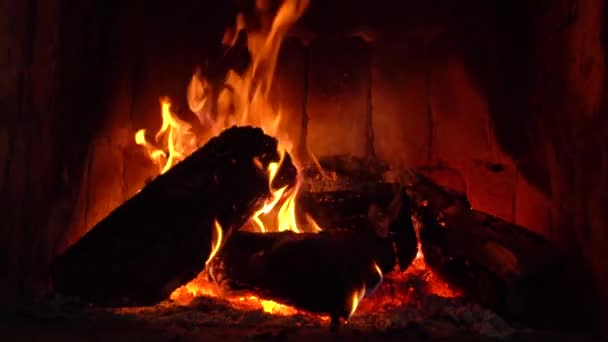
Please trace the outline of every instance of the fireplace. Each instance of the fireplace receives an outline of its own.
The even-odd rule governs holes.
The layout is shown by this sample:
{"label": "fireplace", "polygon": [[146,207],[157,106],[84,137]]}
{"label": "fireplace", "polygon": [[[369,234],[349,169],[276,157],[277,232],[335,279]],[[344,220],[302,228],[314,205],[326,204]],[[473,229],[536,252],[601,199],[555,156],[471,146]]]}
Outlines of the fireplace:
{"label": "fireplace", "polygon": [[[595,330],[605,319],[607,275],[603,247],[608,240],[605,214],[605,148],[604,41],[605,11],[600,0],[522,1],[500,4],[477,1],[227,1],[213,4],[198,0],[176,4],[162,1],[6,2],[1,12],[9,14],[1,27],[5,77],[0,98],[4,113],[0,144],[0,186],[3,190],[2,295],[16,323],[7,336],[20,336],[31,321],[57,314],[79,323],[110,317],[109,333],[122,334],[124,321],[134,318],[149,332],[187,336],[167,325],[195,326],[198,336],[325,336],[327,326],[346,328],[366,336],[403,337],[532,334],[527,328],[555,330],[570,329]],[[259,182],[237,183],[261,170],[273,194],[238,215],[234,205],[227,219],[206,222],[209,242],[195,255],[201,267],[187,280],[171,284],[164,297],[134,308],[128,297],[108,307],[92,298],[75,298],[56,293],[71,286],[57,280],[56,264],[120,208],[149,195],[162,174],[172,186],[185,185],[172,169],[192,153],[233,125],[262,127],[267,139],[277,138],[276,159],[247,142],[265,140],[258,136],[233,139],[243,147],[230,153],[265,155],[245,167],[216,192],[257,193]],[[278,245],[292,244],[306,252],[327,250],[339,268],[374,261],[363,268],[364,288],[349,289],[343,315],[325,311],[327,300],[319,300],[320,312],[311,312],[307,290],[272,296],[296,275],[318,276],[314,271],[286,269],[280,284],[258,283],[255,275],[242,276],[250,265],[238,264],[247,256],[240,244],[266,244],[280,224],[262,216],[272,202],[275,212],[296,211],[299,222],[281,230],[297,230]],[[486,265],[514,266],[518,272],[542,259],[542,266],[529,268],[524,294],[517,292],[507,299],[504,279],[486,286],[469,262],[473,253],[493,275],[512,272]],[[353,245],[352,230],[334,230],[331,225],[359,227],[369,223],[399,237],[379,253],[388,259],[364,257],[368,243]],[[237,279],[244,291],[224,294],[213,289],[220,276]],[[271,173],[271,165],[297,168],[297,182],[290,171]],[[160,218],[172,209],[151,206],[151,217]],[[454,267],[449,260],[466,254],[465,269]],[[218,259],[242,271],[221,273]],[[265,253],[270,258],[293,261],[288,254]],[[330,235],[329,242],[314,236],[319,229]],[[63,334],[38,325],[41,334]],[[334,267],[318,273],[330,280]],[[120,281],[109,279],[106,295]],[[287,187],[280,195],[274,178]],[[299,299],[285,306],[284,296]],[[326,288],[345,279],[338,275]],[[81,281],[75,291],[92,284]],[[313,241],[307,250],[301,241]],[[146,277],[132,272],[134,280]]]}

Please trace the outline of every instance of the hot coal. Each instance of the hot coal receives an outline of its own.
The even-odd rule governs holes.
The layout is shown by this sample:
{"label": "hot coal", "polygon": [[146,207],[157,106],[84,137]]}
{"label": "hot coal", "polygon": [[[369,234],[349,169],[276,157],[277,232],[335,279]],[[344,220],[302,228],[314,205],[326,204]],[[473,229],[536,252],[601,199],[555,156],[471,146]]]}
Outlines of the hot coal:
{"label": "hot coal", "polygon": [[[223,227],[225,236],[248,220],[270,194],[266,170],[269,163],[280,161],[276,139],[264,134],[261,129],[249,127],[231,127],[212,140],[164,174],[158,177],[96,225],[81,239],[55,260],[52,270],[55,290],[66,295],[77,296],[86,301],[104,305],[153,304],[167,298],[173,290],[195,277],[204,267],[211,250],[215,220]],[[287,154],[273,183],[274,187],[295,184],[297,171]],[[254,158],[261,162],[256,165]]]}

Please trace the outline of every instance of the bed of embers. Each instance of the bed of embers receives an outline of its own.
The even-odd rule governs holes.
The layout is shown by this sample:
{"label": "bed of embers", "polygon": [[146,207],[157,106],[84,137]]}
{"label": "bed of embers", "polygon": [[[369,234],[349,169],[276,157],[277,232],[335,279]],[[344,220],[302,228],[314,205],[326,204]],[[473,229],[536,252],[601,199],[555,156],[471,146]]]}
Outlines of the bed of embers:
{"label": "bed of embers", "polygon": [[[111,329],[126,325],[145,335],[150,328],[159,333],[148,338],[187,337],[279,337],[342,336],[362,332],[362,336],[426,338],[543,337],[529,328],[553,320],[559,306],[549,286],[558,280],[560,256],[545,239],[522,228],[471,208],[465,195],[435,184],[428,170],[394,171],[376,161],[340,156],[322,159],[314,165],[298,171],[287,152],[278,149],[277,140],[252,127],[235,127],[228,129],[150,183],[101,222],[56,260],[52,271],[56,293],[42,305],[23,313],[31,319],[87,326],[93,324]],[[273,222],[261,214],[270,202],[273,206],[266,213],[276,212]],[[285,224],[286,219],[299,228],[268,229]]]}

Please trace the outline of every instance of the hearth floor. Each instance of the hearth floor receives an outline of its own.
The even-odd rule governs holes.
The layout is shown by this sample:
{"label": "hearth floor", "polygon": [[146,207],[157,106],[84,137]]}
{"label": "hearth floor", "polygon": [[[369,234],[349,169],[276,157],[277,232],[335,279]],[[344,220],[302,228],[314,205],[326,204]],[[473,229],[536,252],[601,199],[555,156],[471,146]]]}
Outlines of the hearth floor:
{"label": "hearth floor", "polygon": [[356,313],[347,325],[341,327],[338,332],[329,332],[327,321],[305,315],[283,316],[270,315],[261,311],[247,311],[235,309],[228,304],[215,298],[199,297],[187,306],[168,301],[151,307],[112,309],[87,307],[60,299],[56,299],[0,317],[0,339],[4,341],[171,341],[231,341],[254,340],[309,341],[367,341],[372,340],[395,341],[490,341],[494,340],[513,341],[597,341],[597,338],[531,330],[510,326],[496,316],[485,314],[478,308],[452,304],[445,298],[429,296],[429,300],[423,305],[404,307],[380,313]]}

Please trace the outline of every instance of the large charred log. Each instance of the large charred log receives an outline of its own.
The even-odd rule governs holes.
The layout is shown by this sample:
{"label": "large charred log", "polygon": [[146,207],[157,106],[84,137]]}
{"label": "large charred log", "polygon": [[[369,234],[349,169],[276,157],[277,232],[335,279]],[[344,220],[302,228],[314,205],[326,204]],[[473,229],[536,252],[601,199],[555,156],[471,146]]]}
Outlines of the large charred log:
{"label": "large charred log", "polygon": [[465,195],[442,188],[421,176],[417,175],[409,193],[418,201],[416,212],[421,224],[419,235],[426,264],[451,284],[461,289],[466,298],[505,315],[515,318],[522,318],[522,314],[536,314],[550,311],[548,302],[556,302],[551,290],[557,278],[560,259],[557,250],[544,238],[526,229],[493,216],[470,208]]}
{"label": "large charred log", "polygon": [[264,298],[273,299],[313,313],[328,314],[335,325],[341,318],[347,319],[353,311],[354,297],[358,299],[366,293],[371,293],[382,279],[382,272],[376,267],[386,250],[390,250],[390,242],[360,232],[329,232],[296,234],[291,232],[269,233],[263,234],[247,232],[235,232],[225,245],[211,269],[211,274],[223,286],[231,291],[248,290]]}
{"label": "large charred log", "polygon": [[[96,225],[81,239],[55,260],[53,267],[53,277],[55,290],[60,293],[80,297],[86,301],[102,305],[151,304],[166,299],[174,289],[192,279],[204,267],[211,250],[215,219],[224,228],[224,236],[229,235],[231,230],[241,226],[270,194],[266,169],[269,163],[278,161],[277,140],[263,133],[261,129],[249,127],[234,127],[225,131],[164,174],[158,177]],[[294,184],[297,171],[287,154],[273,183],[275,187]],[[256,157],[260,163],[253,163]]]}

